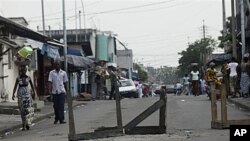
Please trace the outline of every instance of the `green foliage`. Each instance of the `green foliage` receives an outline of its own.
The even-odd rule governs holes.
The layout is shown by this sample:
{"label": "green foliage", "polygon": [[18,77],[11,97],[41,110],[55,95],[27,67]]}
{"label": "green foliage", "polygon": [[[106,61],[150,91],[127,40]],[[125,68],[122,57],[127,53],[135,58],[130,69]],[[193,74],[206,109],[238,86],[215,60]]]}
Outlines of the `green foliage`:
{"label": "green foliage", "polygon": [[233,52],[232,51],[232,33],[231,20],[232,22],[231,17],[228,17],[226,23],[226,30],[225,37],[223,37],[223,30],[221,30],[221,33],[222,35],[218,37],[219,43],[218,47],[223,48],[226,46],[230,48],[228,52],[229,53]]}
{"label": "green foliage", "polygon": [[146,71],[142,69],[142,68],[139,64],[135,63],[133,65],[135,66],[133,66],[138,72],[138,76],[141,81],[147,81],[148,79],[148,75]]}
{"label": "green foliage", "polygon": [[179,77],[181,77],[185,75],[183,74],[189,73],[192,69],[191,63],[198,63],[198,67],[200,68],[203,65],[202,60],[201,54],[210,54],[215,49],[216,45],[217,44],[215,40],[210,37],[208,38],[203,39],[199,40],[196,40],[193,44],[192,42],[186,50],[179,53],[177,54],[181,55],[181,58],[179,60],[179,64],[177,73]]}

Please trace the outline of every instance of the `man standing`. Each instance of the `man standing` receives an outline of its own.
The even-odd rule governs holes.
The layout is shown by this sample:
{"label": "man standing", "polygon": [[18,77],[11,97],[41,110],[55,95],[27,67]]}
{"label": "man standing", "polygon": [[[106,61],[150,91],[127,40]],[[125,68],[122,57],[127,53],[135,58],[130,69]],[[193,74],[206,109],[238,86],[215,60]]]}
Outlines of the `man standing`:
{"label": "man standing", "polygon": [[232,98],[238,97],[236,96],[237,82],[237,74],[238,76],[237,72],[238,64],[235,58],[233,56],[232,59],[230,63],[228,64],[228,68],[230,71],[230,76],[229,74],[230,78],[230,88],[232,96]]}
{"label": "man standing", "polygon": [[55,60],[54,65],[55,69],[51,71],[50,70],[48,81],[50,82],[49,85],[49,91],[52,95],[53,96],[53,100],[54,106],[53,104],[54,109],[55,119],[54,124],[57,124],[59,120],[60,124],[64,124],[66,123],[64,120],[64,107],[66,91],[67,90],[66,87],[68,80],[67,73],[60,68],[60,62],[59,60]]}

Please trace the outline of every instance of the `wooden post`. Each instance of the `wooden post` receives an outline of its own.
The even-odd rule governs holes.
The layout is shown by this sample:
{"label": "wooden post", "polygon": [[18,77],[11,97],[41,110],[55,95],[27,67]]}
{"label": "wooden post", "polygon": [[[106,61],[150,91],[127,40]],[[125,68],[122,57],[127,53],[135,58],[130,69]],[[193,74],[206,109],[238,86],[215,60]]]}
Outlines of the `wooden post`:
{"label": "wooden post", "polygon": [[123,129],[122,119],[121,106],[120,100],[119,87],[117,84],[119,80],[118,81],[117,76],[115,76],[115,87],[116,101],[116,108],[117,122],[117,126],[119,129]]}
{"label": "wooden post", "polygon": [[69,141],[74,141],[75,139],[75,134],[76,136],[75,129],[74,115],[73,113],[72,98],[70,91],[69,89],[69,93],[68,91],[67,96],[68,109],[69,123],[69,136],[68,134]]}
{"label": "wooden post", "polygon": [[212,121],[213,122],[217,121],[217,111],[216,96],[214,82],[210,82],[211,90],[211,107]]}
{"label": "wooden post", "polygon": [[222,126],[226,125],[227,121],[227,109],[226,102],[227,104],[226,100],[226,97],[227,93],[226,92],[226,88],[225,84],[222,84],[221,87],[221,118]]}
{"label": "wooden post", "polygon": [[166,101],[165,94],[166,90],[165,92],[165,88],[166,87],[162,86],[160,96],[160,100],[163,100],[164,101],[164,105],[160,108],[160,112],[159,112],[160,114],[159,117],[160,115],[159,120],[159,126],[162,127],[166,127]]}

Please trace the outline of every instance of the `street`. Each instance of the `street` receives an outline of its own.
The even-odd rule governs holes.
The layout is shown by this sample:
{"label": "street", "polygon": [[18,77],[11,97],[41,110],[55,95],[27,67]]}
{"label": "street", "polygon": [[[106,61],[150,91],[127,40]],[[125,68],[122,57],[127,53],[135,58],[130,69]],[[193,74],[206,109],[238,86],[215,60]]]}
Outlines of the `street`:
{"label": "street", "polygon": [[[210,111],[211,103],[205,95],[195,97],[193,96],[176,96],[168,93],[167,112],[167,134],[157,135],[124,135],[126,136],[107,138],[97,140],[104,141],[145,141],[165,141],[169,140],[174,141],[229,141],[229,129],[220,130],[216,129],[211,129],[210,123],[211,121],[211,115]],[[77,133],[81,133],[92,132],[99,127],[112,127],[116,125],[115,101],[107,100],[95,101],[86,102],[86,105],[77,107],[74,111],[76,130]],[[55,125],[53,124],[54,118],[52,117],[35,124],[29,131],[14,131],[2,138],[2,140],[15,141],[27,141],[31,140],[40,141],[66,141],[68,132],[68,124],[59,124]],[[122,99],[121,103],[122,108],[123,124],[125,125],[136,116],[159,99],[159,97],[150,98],[134,99]],[[249,112],[244,111],[234,105],[229,103],[228,106],[228,115],[229,119],[249,119],[250,115]],[[159,119],[159,112],[157,111],[139,125],[158,125]],[[68,116],[66,112],[66,117]]]}

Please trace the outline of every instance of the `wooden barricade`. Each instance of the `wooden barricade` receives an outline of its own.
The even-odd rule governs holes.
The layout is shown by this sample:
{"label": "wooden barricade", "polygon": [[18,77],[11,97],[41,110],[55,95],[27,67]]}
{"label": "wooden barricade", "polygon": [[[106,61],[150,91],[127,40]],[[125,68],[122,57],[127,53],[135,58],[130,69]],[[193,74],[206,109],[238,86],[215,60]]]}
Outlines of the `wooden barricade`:
{"label": "wooden barricade", "polygon": [[[80,133],[76,134],[74,118],[72,104],[72,98],[70,94],[68,94],[68,98],[69,116],[69,131],[68,140],[70,141],[85,140],[103,138],[119,136],[121,136],[125,134],[161,134],[166,133],[166,101],[167,103],[166,96],[166,87],[162,85],[161,91],[160,100],[156,102],[135,118],[127,124],[128,125],[123,126],[122,121],[121,105],[120,101],[121,99],[118,87],[116,82],[115,90],[116,94],[116,109],[117,123],[117,127],[103,127],[99,129],[95,130],[95,132],[91,133]],[[159,126],[143,126],[137,127],[137,125],[157,110],[160,109],[159,122]]]}
{"label": "wooden barricade", "polygon": [[[228,120],[227,115],[227,95],[226,88],[225,84],[222,84],[221,87],[220,91],[218,91],[214,90],[214,84],[212,84],[211,102],[211,116],[212,114],[211,128],[218,129],[225,129],[230,127],[230,125],[250,125],[250,119],[246,119],[232,120]],[[220,96],[221,98],[221,120],[218,120],[217,113],[217,103],[216,105],[217,100],[216,95],[217,97],[218,93],[222,96]]]}
{"label": "wooden barricade", "polygon": [[[166,94],[166,87],[164,86],[163,85],[161,89],[160,100],[156,102],[151,106],[149,107],[135,118],[126,125],[124,126],[125,132],[125,134],[161,134],[166,133],[166,101],[167,103]],[[158,111],[156,110],[160,109],[159,120],[159,126],[141,126],[137,127],[137,125],[145,119],[156,111]]]}

